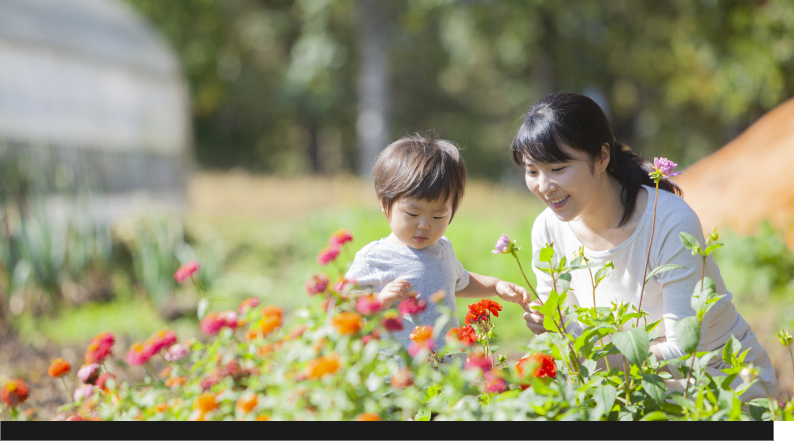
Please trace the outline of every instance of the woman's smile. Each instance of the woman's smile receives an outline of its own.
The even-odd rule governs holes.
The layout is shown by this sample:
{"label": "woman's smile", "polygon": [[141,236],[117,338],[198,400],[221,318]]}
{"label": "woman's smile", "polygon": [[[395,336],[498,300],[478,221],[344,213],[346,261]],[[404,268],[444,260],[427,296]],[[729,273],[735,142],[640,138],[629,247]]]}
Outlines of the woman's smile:
{"label": "woman's smile", "polygon": [[570,197],[570,195],[567,195],[567,196],[559,198],[553,199],[548,199],[549,205],[554,209],[558,209],[563,207]]}

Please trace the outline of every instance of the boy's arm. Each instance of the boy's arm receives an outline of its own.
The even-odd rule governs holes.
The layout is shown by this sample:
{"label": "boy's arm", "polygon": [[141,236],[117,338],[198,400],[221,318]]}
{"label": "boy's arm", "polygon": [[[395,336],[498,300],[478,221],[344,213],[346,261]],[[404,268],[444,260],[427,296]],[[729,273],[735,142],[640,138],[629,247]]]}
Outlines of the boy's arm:
{"label": "boy's arm", "polygon": [[503,300],[518,303],[526,303],[530,300],[529,293],[524,287],[508,282],[503,281],[498,278],[469,272],[469,283],[467,287],[460,291],[455,292],[456,297],[467,298],[476,298],[491,297],[497,295]]}

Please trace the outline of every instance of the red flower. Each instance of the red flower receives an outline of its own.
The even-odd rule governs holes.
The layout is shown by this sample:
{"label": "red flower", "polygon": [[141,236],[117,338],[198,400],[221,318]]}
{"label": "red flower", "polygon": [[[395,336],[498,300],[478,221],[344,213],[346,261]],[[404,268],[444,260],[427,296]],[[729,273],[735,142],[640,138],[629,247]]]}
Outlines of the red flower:
{"label": "red flower", "polygon": [[27,399],[29,392],[29,388],[21,378],[7,382],[0,392],[0,396],[5,404],[10,407],[14,407],[22,403]]}
{"label": "red flower", "polygon": [[105,373],[101,375],[100,375],[96,382],[96,387],[101,390],[107,392],[108,390],[105,383],[111,378],[116,379],[115,375],[111,373]]}
{"label": "red flower", "polygon": [[256,297],[252,297],[245,300],[239,305],[238,310],[240,314],[245,314],[249,310],[256,307],[260,304],[260,299]]}
{"label": "red flower", "polygon": [[353,240],[352,232],[347,229],[343,229],[337,231],[333,233],[329,239],[329,245],[340,247],[349,242]]}
{"label": "red flower", "polygon": [[165,330],[161,330],[156,332],[152,338],[147,341],[147,342],[151,347],[153,354],[157,353],[161,350],[169,347],[175,343],[177,339],[175,334],[173,331]]}
{"label": "red flower", "polygon": [[388,332],[396,332],[404,330],[403,322],[402,318],[396,315],[389,315],[382,320],[381,323]]}
{"label": "red flower", "polygon": [[469,324],[483,320],[492,314],[496,317],[499,316],[498,312],[502,310],[502,306],[498,303],[494,301],[486,299],[484,299],[468,306],[469,310],[464,323]]}
{"label": "red flower", "polygon": [[321,250],[317,257],[317,262],[322,266],[326,265],[337,258],[340,252],[340,247],[333,245],[331,245]]}
{"label": "red flower", "polygon": [[382,307],[382,303],[375,299],[374,295],[366,295],[358,298],[356,305],[358,312],[364,315],[369,315],[374,314],[380,311]]}
{"label": "red flower", "polygon": [[60,377],[70,372],[71,368],[70,363],[62,358],[58,358],[53,361],[48,369],[48,374],[53,378]]}
{"label": "red flower", "polygon": [[525,372],[528,366],[532,369],[531,375],[536,378],[554,378],[556,375],[556,365],[553,357],[543,353],[535,353],[528,356],[521,358],[515,365],[518,375],[522,378],[530,372]]}
{"label": "red flower", "polygon": [[306,291],[309,296],[313,296],[324,292],[327,288],[330,282],[329,278],[324,274],[314,274],[304,285]]}
{"label": "red flower", "polygon": [[412,297],[408,299],[401,302],[398,307],[399,311],[403,314],[410,314],[412,315],[417,314],[425,310],[427,306],[425,300],[418,300]]}
{"label": "red flower", "polygon": [[101,364],[106,357],[111,354],[112,347],[115,342],[114,335],[110,332],[102,332],[93,337],[91,341],[90,341],[84,356],[85,363],[90,364],[94,363]]}
{"label": "red flower", "polygon": [[144,345],[139,343],[135,343],[130,349],[126,357],[127,361],[130,365],[140,365],[145,363],[149,361],[154,354],[153,348],[150,344]]}
{"label": "red flower", "polygon": [[449,331],[446,337],[449,340],[457,341],[461,345],[465,347],[469,347],[474,345],[477,341],[477,336],[475,331],[472,326],[468,325],[458,328],[454,328]]}
{"label": "red flower", "polygon": [[191,276],[198,271],[200,267],[197,261],[189,261],[183,265],[174,273],[174,277],[178,283],[182,283],[183,281]]}
{"label": "red flower", "polygon": [[478,369],[484,372],[487,372],[491,370],[493,366],[490,358],[484,355],[478,351],[471,354],[466,360],[465,369]]}

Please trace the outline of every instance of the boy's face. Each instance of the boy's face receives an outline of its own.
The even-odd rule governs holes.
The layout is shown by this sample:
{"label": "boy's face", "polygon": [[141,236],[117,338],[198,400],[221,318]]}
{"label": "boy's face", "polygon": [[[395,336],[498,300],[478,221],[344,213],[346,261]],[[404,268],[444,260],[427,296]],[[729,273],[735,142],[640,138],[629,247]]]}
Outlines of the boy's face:
{"label": "boy's face", "polygon": [[[425,199],[418,199],[406,197],[402,197],[392,204],[391,214],[387,217],[392,233],[391,238],[401,244],[417,249],[421,249],[438,241],[444,234],[449,224],[452,214],[452,197],[445,201],[441,200],[430,201]],[[382,207],[384,214],[386,210]]]}

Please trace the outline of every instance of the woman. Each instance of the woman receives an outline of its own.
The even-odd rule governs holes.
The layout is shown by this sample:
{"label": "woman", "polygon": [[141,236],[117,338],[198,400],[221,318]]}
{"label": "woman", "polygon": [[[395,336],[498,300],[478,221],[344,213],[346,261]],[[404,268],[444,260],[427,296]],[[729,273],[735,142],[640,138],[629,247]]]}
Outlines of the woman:
{"label": "woman", "polygon": [[[589,98],[576,94],[553,94],[533,104],[511,147],[514,161],[525,169],[527,187],[549,207],[537,217],[532,230],[533,252],[552,242],[556,253],[570,257],[582,247],[588,260],[601,264],[613,260],[615,269],[598,287],[594,296],[589,274],[586,270],[573,271],[568,302],[585,307],[604,306],[620,302],[639,306],[652,229],[653,235],[648,271],[663,264],[672,263],[687,267],[654,275],[644,288],[641,309],[648,313],[648,323],[663,319],[658,328],[658,337],[651,344],[651,352],[659,359],[669,360],[685,355],[676,342],[673,326],[676,321],[695,314],[689,300],[701,276],[703,261],[683,246],[679,238],[680,231],[690,233],[703,244],[704,237],[698,217],[682,198],[680,189],[666,178],[660,181],[655,229],[652,224],[656,191],[649,175],[652,166],[615,140],[609,121],[599,106]],[[703,319],[700,351],[721,349],[733,334],[741,343],[743,349],[752,348],[744,361],[761,369],[760,382],[742,395],[743,401],[775,393],[775,373],[767,354],[744,319],[736,312],[714,259],[707,257],[705,275],[715,281],[718,294],[726,294]],[[545,332],[542,314],[528,307],[524,317],[529,328],[536,334]],[[548,274],[535,269],[540,298],[547,299],[553,282]],[[728,367],[718,356],[708,363],[708,373],[722,375],[718,370]],[[670,369],[678,384],[668,385],[681,390],[684,381],[676,369]],[[568,329],[576,334],[582,330],[573,322]]]}

